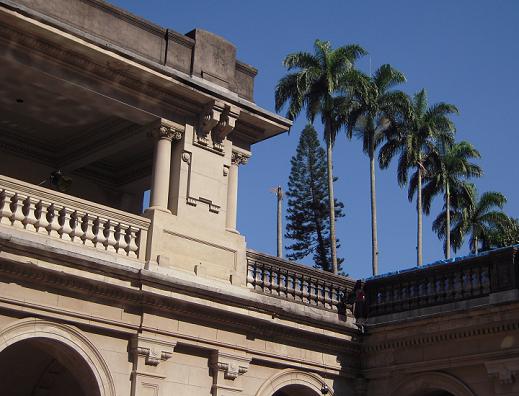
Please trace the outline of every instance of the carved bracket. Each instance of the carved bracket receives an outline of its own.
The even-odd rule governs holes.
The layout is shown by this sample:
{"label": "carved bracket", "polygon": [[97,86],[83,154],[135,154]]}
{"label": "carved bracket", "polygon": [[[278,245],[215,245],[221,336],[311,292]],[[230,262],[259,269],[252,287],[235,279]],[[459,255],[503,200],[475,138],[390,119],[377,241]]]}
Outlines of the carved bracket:
{"label": "carved bracket", "polygon": [[485,362],[485,366],[487,370],[488,375],[493,378],[501,385],[506,385],[514,383],[519,373],[519,359],[503,359],[505,360],[500,360]]}
{"label": "carved bracket", "polygon": [[229,354],[218,351],[214,351],[211,358],[211,366],[214,371],[214,375],[217,376],[218,373],[222,373],[225,379],[235,380],[238,376],[243,374],[247,372],[249,367],[250,362],[251,358],[242,357]]}
{"label": "carved bracket", "polygon": [[212,149],[223,153],[223,142],[230,132],[231,133],[239,116],[240,112],[238,107],[219,101],[213,100],[205,106],[200,118],[199,127],[196,136],[196,142],[201,145],[210,148],[212,142]]}
{"label": "carved bracket", "polygon": [[176,344],[167,343],[152,339],[139,336],[135,336],[132,341],[132,352],[137,360],[139,357],[144,358],[145,365],[154,366],[158,366],[163,361],[165,361],[171,358],[173,354],[173,350]]}

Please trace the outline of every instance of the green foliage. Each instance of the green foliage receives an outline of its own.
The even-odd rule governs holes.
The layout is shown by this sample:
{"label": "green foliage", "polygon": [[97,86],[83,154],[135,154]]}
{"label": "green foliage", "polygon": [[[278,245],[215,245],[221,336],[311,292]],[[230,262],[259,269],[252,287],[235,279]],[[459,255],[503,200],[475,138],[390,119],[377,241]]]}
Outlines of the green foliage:
{"label": "green foliage", "polygon": [[[425,184],[423,188],[423,208],[425,213],[429,215],[432,201],[435,196],[442,195],[444,203],[442,215],[447,216],[447,209],[452,214],[452,207],[457,207],[462,203],[465,192],[463,184],[467,179],[475,177],[480,177],[483,173],[481,168],[476,164],[472,163],[470,159],[480,159],[480,153],[469,143],[464,141],[447,146],[438,145],[431,155],[430,167],[424,175]],[[447,246],[447,229],[448,225],[447,218],[445,218],[445,228],[441,230],[436,230],[438,237],[444,240],[444,251],[447,257],[451,246]]]}
{"label": "green foliage", "polygon": [[[320,268],[327,271],[332,271],[332,266],[330,246],[330,223],[328,215],[329,209],[327,194],[326,161],[325,153],[319,142],[316,132],[312,125],[307,125],[301,134],[296,154],[291,160],[291,171],[288,184],[288,190],[286,194],[288,198],[286,237],[294,242],[286,248],[292,252],[286,255],[289,259],[300,260],[312,253],[316,269]],[[343,204],[335,200],[335,212],[336,218],[345,216],[342,212]],[[343,259],[338,259],[339,271]]]}
{"label": "green foliage", "polygon": [[498,224],[489,230],[487,237],[483,242],[483,246],[482,250],[487,250],[509,246],[519,244],[519,220],[516,218],[509,218],[505,221]]}
{"label": "green foliage", "polygon": [[338,274],[338,264],[336,254],[335,224],[334,213],[331,209],[334,202],[333,186],[332,149],[337,134],[344,124],[346,112],[343,110],[348,107],[349,99],[344,94],[355,71],[353,67],[356,60],[367,52],[358,45],[349,45],[333,49],[329,41],[316,40],[314,44],[314,53],[300,52],[289,54],[284,60],[284,65],[290,72],[279,81],[275,93],[275,107],[278,112],[286,105],[288,105],[287,114],[288,119],[295,119],[305,107],[308,120],[313,122],[316,116],[320,114],[324,129],[324,134],[326,143],[328,191],[330,228],[330,241],[332,258],[333,272]]}
{"label": "green foliage", "polygon": [[[448,146],[454,143],[454,136],[455,128],[453,122],[449,119],[450,115],[459,113],[454,105],[441,102],[428,107],[427,95],[425,90],[421,90],[411,98],[407,99],[409,104],[405,118],[399,126],[387,132],[386,142],[381,148],[379,155],[379,161],[381,168],[387,168],[394,157],[398,156],[397,178],[399,185],[404,186],[409,182],[408,198],[411,202],[418,186],[418,170],[423,171],[428,168],[438,145]],[[409,174],[410,170],[415,170],[410,179]]]}
{"label": "green foliage", "polygon": [[[501,210],[504,206],[506,202],[505,196],[498,192],[489,191],[479,195],[475,186],[471,183],[464,182],[458,187],[461,191],[455,191],[456,199],[451,202],[453,203],[451,213],[452,223],[451,234],[452,246],[455,251],[459,250],[463,244],[466,237],[470,236],[469,243],[470,251],[477,254],[481,245],[485,246],[485,241],[488,241],[493,230],[505,227],[510,218]],[[443,210],[433,222],[433,230],[439,235],[445,235],[445,224],[446,214]]]}
{"label": "green foliage", "polygon": [[385,135],[396,133],[396,127],[400,125],[408,110],[408,97],[403,91],[393,89],[396,85],[406,82],[405,76],[390,65],[385,64],[375,71],[374,75],[370,77],[359,72],[351,75],[349,86],[351,101],[348,111],[347,124],[347,133],[350,138],[354,135],[363,141],[363,151],[371,157],[374,151],[383,140]]}

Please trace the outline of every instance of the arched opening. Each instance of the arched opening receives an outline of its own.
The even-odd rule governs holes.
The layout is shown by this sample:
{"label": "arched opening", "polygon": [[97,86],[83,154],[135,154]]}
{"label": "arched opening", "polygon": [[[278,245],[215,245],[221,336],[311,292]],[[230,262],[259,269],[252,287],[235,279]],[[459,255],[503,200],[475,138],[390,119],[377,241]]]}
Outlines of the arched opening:
{"label": "arched opening", "polygon": [[322,396],[313,390],[308,387],[303,385],[296,384],[294,385],[289,385],[282,388],[276,391],[272,396]]}
{"label": "arched opening", "polygon": [[412,396],[456,396],[449,392],[442,389],[435,389],[432,388],[428,389],[422,389],[413,394]]}
{"label": "arched opening", "polygon": [[391,396],[475,396],[471,389],[458,378],[450,374],[439,372],[428,372],[426,373],[420,373],[405,379],[396,388],[391,394]]}
{"label": "arched opening", "polygon": [[2,393],[11,396],[38,396],[42,395],[65,396],[71,395],[80,396],[101,396],[95,377],[88,365],[80,355],[66,345],[54,340],[43,338],[29,338],[12,344],[0,352],[0,384],[2,384]]}
{"label": "arched opening", "polygon": [[309,372],[293,369],[285,369],[275,374],[264,382],[256,394],[256,396],[322,396],[324,386],[326,390],[324,392],[327,396],[334,396],[334,392],[332,386],[325,381],[321,376],[316,373]]}

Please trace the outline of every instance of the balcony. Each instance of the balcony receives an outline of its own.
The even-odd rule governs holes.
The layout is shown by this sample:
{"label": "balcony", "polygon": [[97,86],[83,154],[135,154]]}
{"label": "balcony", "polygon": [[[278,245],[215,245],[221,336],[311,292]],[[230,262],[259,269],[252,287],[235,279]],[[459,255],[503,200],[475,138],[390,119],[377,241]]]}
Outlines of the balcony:
{"label": "balcony", "polygon": [[0,225],[4,228],[14,228],[98,250],[108,251],[120,255],[140,260],[144,260],[146,253],[146,242],[150,223],[149,219],[75,197],[8,177],[0,175]]}
{"label": "balcony", "polygon": [[254,292],[305,305],[342,314],[346,313],[345,298],[352,292],[355,281],[349,278],[337,275],[286,260],[249,250],[247,254],[247,284]]}
{"label": "balcony", "polygon": [[370,279],[365,282],[365,289],[370,320],[374,323],[390,320],[396,320],[436,313],[469,308],[488,304],[504,302],[518,299],[517,290],[519,288],[518,245],[472,256],[441,262],[420,268],[416,268]]}

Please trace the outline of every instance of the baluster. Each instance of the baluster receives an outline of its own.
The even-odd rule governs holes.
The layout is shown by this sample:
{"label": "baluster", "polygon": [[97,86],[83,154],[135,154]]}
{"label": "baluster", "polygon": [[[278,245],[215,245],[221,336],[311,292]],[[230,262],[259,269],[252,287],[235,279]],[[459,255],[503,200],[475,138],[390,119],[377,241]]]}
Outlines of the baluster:
{"label": "baluster", "polygon": [[24,221],[25,217],[23,213],[24,200],[28,197],[26,196],[15,193],[11,200],[11,206],[10,206],[12,214],[11,215],[11,222],[12,226],[23,229],[24,227]]}
{"label": "baluster", "polygon": [[61,227],[59,223],[59,212],[61,208],[53,203],[48,207],[47,214],[47,220],[48,224],[47,229],[48,235],[52,237],[60,238],[59,231]]}
{"label": "baluster", "polygon": [[464,281],[463,270],[460,270],[456,275],[456,280],[457,284],[456,287],[457,291],[456,295],[456,299],[459,300],[463,299],[463,283]]}
{"label": "baluster", "polygon": [[445,276],[443,272],[438,274],[438,281],[437,279],[438,285],[438,290],[437,294],[438,296],[437,301],[440,301],[438,302],[442,303],[444,302],[446,298],[445,291]]}
{"label": "baluster", "polygon": [[95,247],[94,241],[96,236],[94,230],[95,232],[95,222],[96,218],[86,212],[82,217],[81,224],[82,235],[81,239],[82,243],[86,246]]}
{"label": "baluster", "polygon": [[11,201],[15,194],[11,192],[4,189],[0,193],[0,224],[11,225],[11,218],[12,214],[11,205]]}
{"label": "baluster", "polygon": [[320,282],[322,283],[318,284],[318,292],[319,296],[318,301],[318,305],[320,305],[324,307],[326,307],[325,300],[325,288],[324,290],[325,285],[324,282]]}
{"label": "baluster", "polygon": [[251,285],[254,286],[254,265],[253,263],[252,265],[250,260],[247,260],[247,285]]}
{"label": "baluster", "polygon": [[326,308],[331,308],[330,304],[329,303],[329,297],[328,295],[329,291],[329,287],[327,282],[324,282],[323,285],[323,306]]}
{"label": "baluster", "polygon": [[72,210],[63,206],[59,212],[58,220],[60,227],[58,233],[61,239],[67,241],[72,241],[71,235],[72,231],[71,222],[71,218]]}
{"label": "baluster", "polygon": [[408,291],[408,284],[407,282],[403,282],[401,285],[401,301],[400,306],[402,310],[404,310],[408,309],[409,302]]}
{"label": "baluster", "polygon": [[96,248],[100,249],[104,248],[104,244],[106,240],[106,238],[104,232],[104,228],[106,221],[106,220],[99,217],[97,217],[94,221],[93,233],[94,233],[93,243]]}
{"label": "baluster", "polygon": [[271,276],[272,282],[272,286],[271,288],[273,292],[274,290],[276,294],[279,295],[279,268],[274,268],[270,271],[272,271]]}
{"label": "baluster", "polygon": [[24,216],[23,225],[26,230],[35,232],[37,231],[36,226],[37,221],[36,214],[36,203],[31,197],[27,197],[23,203],[23,212]]}
{"label": "baluster", "polygon": [[284,298],[288,298],[288,294],[287,292],[288,286],[287,281],[288,283],[288,279],[285,271],[282,271],[280,268],[280,275],[279,273],[280,279],[280,296],[281,294]]}
{"label": "baluster", "polygon": [[83,242],[84,231],[83,230],[83,225],[82,223],[85,215],[83,212],[75,210],[71,215],[70,225],[72,229],[71,233],[70,233],[72,241],[76,243],[82,244]]}
{"label": "baluster", "polygon": [[35,226],[37,232],[48,235],[49,222],[47,219],[48,211],[51,203],[41,200],[36,204],[35,216],[37,220]]}
{"label": "baluster", "polygon": [[302,302],[304,299],[303,279],[297,274],[295,274],[296,280],[296,288],[297,296],[298,300]]}
{"label": "baluster", "polygon": [[263,292],[265,292],[265,288],[267,284],[268,270],[268,269],[264,264],[262,267],[262,273],[261,284]]}
{"label": "baluster", "polygon": [[126,241],[128,245],[126,249],[127,249],[127,253],[128,257],[130,257],[137,258],[139,253],[140,247],[140,238],[141,230],[137,228],[130,226],[129,225],[126,236],[127,237]]}
{"label": "baluster", "polygon": [[116,252],[116,248],[115,247],[117,242],[115,238],[115,228],[116,224],[111,220],[105,221],[103,233],[105,237],[105,240],[103,244],[105,250],[112,252]]}
{"label": "baluster", "polygon": [[481,276],[481,291],[484,296],[490,292],[490,284],[489,271],[487,266],[483,268],[482,267]]}

